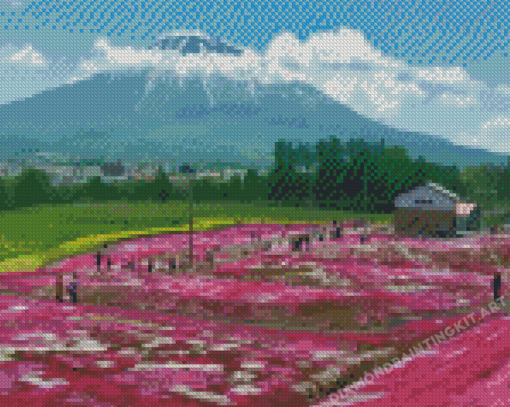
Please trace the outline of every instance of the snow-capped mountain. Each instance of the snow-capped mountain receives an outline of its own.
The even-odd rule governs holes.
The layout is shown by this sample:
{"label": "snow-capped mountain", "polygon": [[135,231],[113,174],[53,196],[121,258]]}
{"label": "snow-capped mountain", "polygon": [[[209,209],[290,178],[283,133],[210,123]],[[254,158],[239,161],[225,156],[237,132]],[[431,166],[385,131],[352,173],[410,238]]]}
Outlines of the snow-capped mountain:
{"label": "snow-capped mountain", "polygon": [[507,159],[503,155],[456,145],[441,137],[397,130],[360,114],[303,81],[278,79],[264,80],[263,75],[252,74],[254,57],[252,53],[206,36],[194,35],[163,36],[147,50],[131,51],[127,64],[101,42],[100,49],[110,53],[105,59],[109,63],[116,58],[120,61],[114,66],[89,63],[88,68],[92,73],[64,86],[45,91],[32,97],[0,106],[0,157],[13,156],[29,149],[50,152],[63,152],[69,155],[136,159],[155,156],[178,160],[201,160],[254,161],[261,164],[271,162],[270,155],[277,140],[312,142],[335,135],[342,140],[361,137],[368,141],[378,141],[383,137],[388,145],[404,145],[414,158],[421,156],[428,160],[447,164],[474,165],[486,162],[502,163]]}
{"label": "snow-capped mountain", "polygon": [[182,55],[203,53],[208,52],[220,54],[226,54],[235,56],[239,56],[243,54],[243,50],[234,47],[219,39],[195,33],[190,33],[186,35],[168,35],[158,38],[157,42],[147,49],[168,50],[178,50]]}

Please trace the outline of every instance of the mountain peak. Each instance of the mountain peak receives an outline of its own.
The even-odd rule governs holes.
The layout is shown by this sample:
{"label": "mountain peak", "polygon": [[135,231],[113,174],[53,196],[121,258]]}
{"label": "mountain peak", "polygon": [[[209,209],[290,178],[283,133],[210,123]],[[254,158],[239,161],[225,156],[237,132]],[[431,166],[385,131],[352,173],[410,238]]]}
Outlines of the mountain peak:
{"label": "mountain peak", "polygon": [[243,51],[216,38],[205,35],[199,32],[181,32],[177,34],[170,34],[159,37],[155,43],[147,49],[170,50],[178,50],[182,55],[191,54],[195,54],[204,52],[239,56],[243,55]]}

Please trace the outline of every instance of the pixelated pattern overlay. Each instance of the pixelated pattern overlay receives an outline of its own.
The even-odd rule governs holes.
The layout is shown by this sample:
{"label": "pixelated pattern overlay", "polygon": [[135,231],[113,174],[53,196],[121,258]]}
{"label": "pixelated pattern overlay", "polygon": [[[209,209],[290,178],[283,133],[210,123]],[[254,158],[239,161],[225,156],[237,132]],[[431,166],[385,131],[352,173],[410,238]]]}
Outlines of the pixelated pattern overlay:
{"label": "pixelated pattern overlay", "polygon": [[510,400],[507,356],[510,351],[507,295],[509,255],[510,125],[509,8],[506,2],[385,2],[381,1],[251,2],[242,1],[186,2],[123,0],[0,0],[0,406],[66,407],[189,406],[395,407],[402,406],[506,406]]}

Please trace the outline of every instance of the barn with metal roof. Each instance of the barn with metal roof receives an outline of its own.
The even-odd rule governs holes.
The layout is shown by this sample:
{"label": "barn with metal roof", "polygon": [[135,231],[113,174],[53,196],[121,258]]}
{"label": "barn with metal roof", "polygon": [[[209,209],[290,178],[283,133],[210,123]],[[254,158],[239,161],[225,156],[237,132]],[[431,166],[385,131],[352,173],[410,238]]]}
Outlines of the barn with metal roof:
{"label": "barn with metal roof", "polygon": [[465,198],[461,198],[440,185],[428,181],[426,184],[415,188],[397,196],[395,203],[395,231],[406,235],[426,237],[452,237],[467,232],[476,230],[480,228],[480,211],[478,205]]}

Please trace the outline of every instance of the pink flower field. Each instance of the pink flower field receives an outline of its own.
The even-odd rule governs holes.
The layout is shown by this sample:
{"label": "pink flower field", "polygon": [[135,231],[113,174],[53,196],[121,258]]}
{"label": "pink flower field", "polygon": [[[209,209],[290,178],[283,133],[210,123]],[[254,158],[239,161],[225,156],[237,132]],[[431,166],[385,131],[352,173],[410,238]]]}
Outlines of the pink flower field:
{"label": "pink flower field", "polygon": [[[483,236],[450,240],[418,240],[401,238],[375,225],[357,225],[349,221],[340,225],[341,236],[336,238],[336,226],[302,225],[245,225],[194,234],[193,265],[187,259],[189,234],[182,233],[117,243],[101,251],[101,267],[96,266],[96,253],[75,256],[33,273],[0,273],[0,405],[67,406],[286,406],[307,406],[326,402],[330,390],[360,377],[366,371],[399,356],[414,344],[451,325],[494,299],[491,284],[495,271],[503,273],[510,259],[510,239],[506,236],[489,239]],[[73,280],[72,273],[76,273],[78,304],[71,304],[69,295],[65,293],[66,304],[55,301],[56,284],[61,275],[66,288]],[[301,248],[293,247],[301,236]]]}
{"label": "pink flower field", "polygon": [[[391,372],[367,380],[358,388],[349,392],[332,394],[317,404],[317,407],[405,407],[409,406],[424,407],[455,407],[474,406],[487,407],[506,406],[510,397],[510,381],[508,356],[510,355],[510,317],[498,313],[487,317],[475,327],[438,345],[433,346],[431,350],[424,351],[409,360],[399,361]],[[478,319],[475,312],[474,320]]]}

